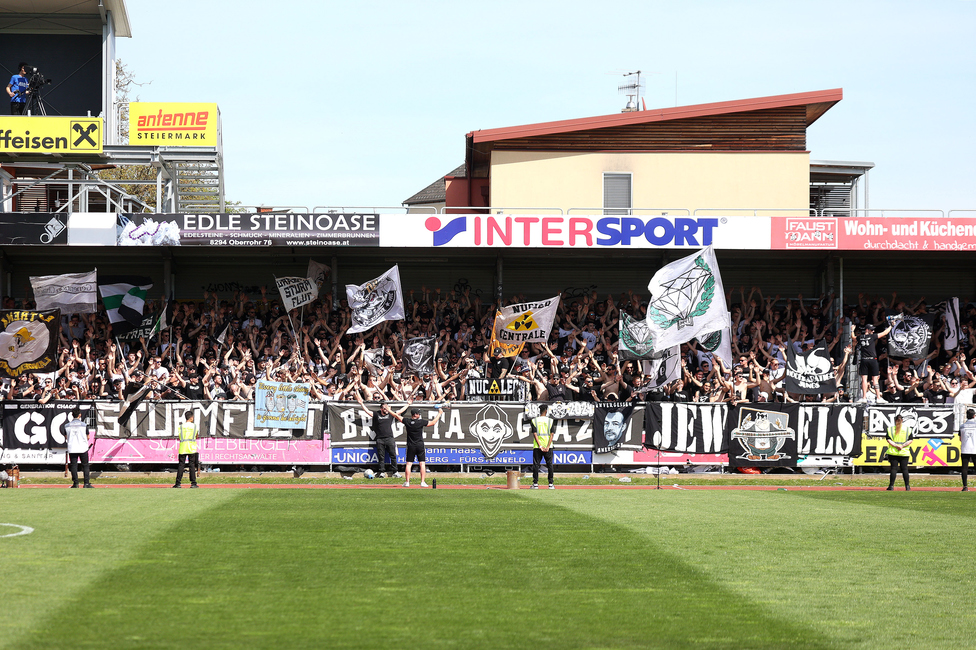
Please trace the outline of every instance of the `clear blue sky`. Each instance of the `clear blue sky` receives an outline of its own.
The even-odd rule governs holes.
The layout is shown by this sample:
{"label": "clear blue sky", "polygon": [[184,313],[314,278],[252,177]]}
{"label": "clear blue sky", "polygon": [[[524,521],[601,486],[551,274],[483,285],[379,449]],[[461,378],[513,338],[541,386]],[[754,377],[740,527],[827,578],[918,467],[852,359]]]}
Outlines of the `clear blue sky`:
{"label": "clear blue sky", "polygon": [[623,0],[612,3],[576,2],[315,2],[231,0],[126,0],[133,38],[118,40],[118,54],[145,85],[134,92],[144,101],[212,101],[221,107],[228,199],[263,205],[395,206],[463,161],[464,136],[468,131],[618,112],[627,99],[616,92],[624,71],[647,71],[647,107],[695,104],[842,87],[845,98],[807,131],[812,160],[872,161],[871,208],[976,209],[976,38],[976,4],[973,0],[769,2],[668,2]]}

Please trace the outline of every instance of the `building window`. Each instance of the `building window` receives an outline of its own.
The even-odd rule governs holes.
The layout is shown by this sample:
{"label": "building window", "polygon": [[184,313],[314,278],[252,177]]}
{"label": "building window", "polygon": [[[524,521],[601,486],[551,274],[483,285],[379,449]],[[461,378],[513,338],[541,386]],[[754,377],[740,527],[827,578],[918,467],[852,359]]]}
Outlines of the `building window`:
{"label": "building window", "polygon": [[604,213],[608,215],[620,215],[629,214],[632,207],[632,173],[603,173],[603,199]]}

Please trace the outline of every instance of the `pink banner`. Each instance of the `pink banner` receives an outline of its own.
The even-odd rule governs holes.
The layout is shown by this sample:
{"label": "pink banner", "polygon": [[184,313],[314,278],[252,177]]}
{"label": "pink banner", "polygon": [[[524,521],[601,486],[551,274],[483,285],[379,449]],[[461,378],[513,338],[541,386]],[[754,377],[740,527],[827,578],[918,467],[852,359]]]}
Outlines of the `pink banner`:
{"label": "pink banner", "polygon": [[[316,441],[271,439],[257,439],[203,438],[198,441],[201,464],[228,464],[293,465],[326,465],[331,463],[331,450],[328,438]],[[113,439],[98,438],[90,457],[91,463],[173,464],[177,462],[177,439],[137,439],[133,438]]]}
{"label": "pink banner", "polygon": [[772,217],[772,250],[795,250],[799,249],[834,250],[970,251],[976,250],[976,218],[910,218],[906,217],[872,218],[849,217],[845,218],[783,217]]}
{"label": "pink banner", "polygon": [[693,465],[713,465],[728,464],[728,454],[690,454],[670,452],[647,449],[642,449],[634,452],[633,459],[634,464],[658,464],[671,466],[682,465],[689,463]]}

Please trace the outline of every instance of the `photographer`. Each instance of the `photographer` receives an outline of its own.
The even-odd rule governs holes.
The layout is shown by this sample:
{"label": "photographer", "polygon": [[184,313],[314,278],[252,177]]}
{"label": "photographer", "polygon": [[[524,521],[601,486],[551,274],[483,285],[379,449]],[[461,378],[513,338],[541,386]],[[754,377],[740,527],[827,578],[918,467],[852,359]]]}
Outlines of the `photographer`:
{"label": "photographer", "polygon": [[29,81],[27,76],[28,72],[28,67],[27,63],[22,62],[18,64],[18,74],[12,76],[6,90],[11,99],[11,115],[24,115],[27,98]]}

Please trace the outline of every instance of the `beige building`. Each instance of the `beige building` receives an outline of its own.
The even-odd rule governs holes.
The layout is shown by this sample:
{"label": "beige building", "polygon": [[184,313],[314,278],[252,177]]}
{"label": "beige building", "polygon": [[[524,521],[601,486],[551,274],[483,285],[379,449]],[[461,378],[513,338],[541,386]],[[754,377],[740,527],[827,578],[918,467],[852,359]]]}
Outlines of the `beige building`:
{"label": "beige building", "polygon": [[842,89],[829,90],[682,107],[628,112],[603,116],[470,132],[466,136],[466,163],[403,202],[412,211],[439,209],[451,212],[473,212],[487,209],[524,212],[552,209],[616,213],[650,213],[797,214],[812,210],[857,208],[857,182],[872,164],[811,163],[806,136],[807,128],[842,98]]}

